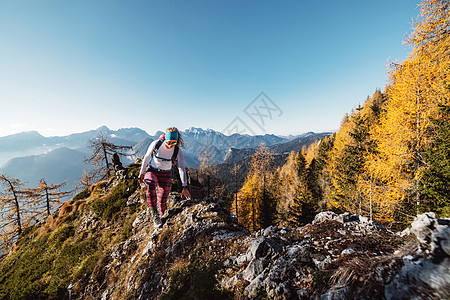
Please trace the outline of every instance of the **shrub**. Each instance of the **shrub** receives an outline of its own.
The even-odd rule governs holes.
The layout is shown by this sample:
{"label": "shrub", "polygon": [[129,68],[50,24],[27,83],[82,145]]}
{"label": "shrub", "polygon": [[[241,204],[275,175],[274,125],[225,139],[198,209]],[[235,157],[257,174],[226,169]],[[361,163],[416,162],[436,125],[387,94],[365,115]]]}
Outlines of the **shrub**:
{"label": "shrub", "polygon": [[184,299],[232,299],[231,293],[224,291],[218,289],[218,281],[215,275],[218,270],[218,263],[212,260],[209,264],[201,265],[197,262],[191,262],[184,268],[175,269],[172,273],[171,277],[171,281],[168,292],[160,297],[161,300]]}
{"label": "shrub", "polygon": [[128,217],[123,226],[120,235],[120,239],[119,239],[122,243],[122,241],[126,241],[128,239],[132,236],[132,231],[133,227],[132,225],[136,217],[136,214],[131,215],[133,216]]}
{"label": "shrub", "polygon": [[93,211],[97,213],[98,216],[105,220],[112,220],[116,214],[126,207],[127,198],[134,192],[136,188],[133,183],[126,183],[122,182],[117,185],[107,197],[103,199],[98,199],[94,202],[92,207]]}
{"label": "shrub", "polygon": [[52,268],[52,263],[55,257],[53,255],[46,253],[48,246],[48,241],[47,236],[43,236],[39,239],[28,243],[23,250],[19,252],[10,259],[3,262],[0,274],[0,299],[39,299],[48,298],[43,291],[45,287],[42,281],[42,276]]}
{"label": "shrub", "polygon": [[61,288],[64,288],[64,293],[67,293],[67,286],[76,279],[76,276],[83,275],[76,271],[79,266],[86,272],[89,268],[82,262],[86,259],[92,263],[92,260],[97,258],[100,256],[95,255],[97,248],[96,242],[92,240],[88,240],[84,241],[77,241],[73,243],[66,243],[61,250],[57,260],[56,259],[52,269],[52,279],[46,291],[51,296],[49,298],[60,299],[62,291]]}
{"label": "shrub", "polygon": [[85,189],[76,195],[74,196],[73,200],[79,200],[84,199],[89,197],[91,193],[90,193],[88,189],[87,188]]}
{"label": "shrub", "polygon": [[73,226],[65,226],[60,230],[55,232],[52,238],[54,240],[57,247],[60,247],[66,240],[74,235],[75,231]]}
{"label": "shrub", "polygon": [[208,259],[210,257],[210,253],[206,253],[204,246],[201,246],[192,252],[189,264],[175,269],[171,275],[171,280],[168,292],[160,297],[161,300],[182,299],[232,299],[232,293],[218,288],[219,284],[216,276],[223,267],[222,263],[212,258]]}
{"label": "shrub", "polygon": [[87,274],[92,274],[92,273],[98,264],[98,262],[102,260],[102,257],[105,255],[100,251],[96,251],[91,255],[86,258],[77,272],[74,274],[74,278],[77,280],[81,278]]}

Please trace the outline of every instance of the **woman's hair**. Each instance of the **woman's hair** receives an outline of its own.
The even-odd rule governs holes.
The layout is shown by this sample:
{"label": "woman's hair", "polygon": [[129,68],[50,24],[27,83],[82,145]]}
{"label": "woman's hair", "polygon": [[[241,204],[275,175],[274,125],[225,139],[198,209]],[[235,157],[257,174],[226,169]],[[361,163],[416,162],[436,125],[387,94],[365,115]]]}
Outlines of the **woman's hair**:
{"label": "woman's hair", "polygon": [[178,134],[178,141],[177,145],[181,147],[184,147],[184,141],[182,137],[180,132],[179,131],[176,127],[171,127],[166,129],[166,132],[177,132]]}

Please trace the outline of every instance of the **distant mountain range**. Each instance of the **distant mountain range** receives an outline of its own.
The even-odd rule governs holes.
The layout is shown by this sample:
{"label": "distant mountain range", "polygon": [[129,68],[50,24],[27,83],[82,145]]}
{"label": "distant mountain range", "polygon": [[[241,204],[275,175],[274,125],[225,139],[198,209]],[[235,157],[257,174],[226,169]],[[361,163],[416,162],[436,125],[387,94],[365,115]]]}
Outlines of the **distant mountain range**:
{"label": "distant mountain range", "polygon": [[12,158],[31,155],[43,154],[55,149],[64,147],[75,150],[79,150],[85,153],[89,139],[95,139],[99,133],[110,141],[117,144],[132,146],[150,136],[144,131],[137,128],[132,128],[120,129],[115,132],[104,126],[97,129],[81,133],[77,133],[66,136],[45,137],[34,131],[24,132],[3,137],[0,137],[0,166]]}
{"label": "distant mountain range", "polygon": [[[258,147],[262,143],[271,146],[275,144],[285,142],[286,139],[270,134],[255,136],[235,134],[228,136],[211,129],[204,130],[200,128],[192,127],[180,133],[185,141],[185,146],[183,149],[188,166],[194,168],[198,167],[199,162],[198,159],[200,157],[206,152],[213,163],[217,164],[223,162],[227,154],[229,149],[233,148],[237,149],[254,148]],[[136,152],[136,157],[142,157],[148,149],[148,147],[153,140],[157,139],[162,132],[158,132],[154,137],[148,137],[133,147],[133,151]]]}
{"label": "distant mountain range", "polygon": [[[17,178],[31,186],[36,186],[41,178],[45,178],[48,183],[58,183],[68,180],[70,185],[76,184],[81,177],[84,169],[90,169],[83,161],[90,156],[88,141],[94,139],[100,134],[109,141],[121,145],[133,146],[133,150],[129,152],[134,156],[121,158],[124,166],[138,158],[142,158],[151,142],[158,138],[162,132],[158,132],[153,136],[138,128],[125,128],[114,131],[103,125],[98,129],[66,136],[50,137],[45,137],[34,131],[21,133],[0,138],[0,173]],[[256,148],[263,142],[275,153],[281,154],[285,152],[297,151],[317,140],[332,133],[309,133],[294,137],[290,139],[270,134],[255,136],[236,134],[228,136],[211,129],[191,128],[181,132],[185,145],[183,149],[187,166],[191,168],[199,168],[199,158],[206,153],[213,164],[227,164],[239,161],[253,154]]]}
{"label": "distant mountain range", "polygon": [[[300,151],[304,146],[308,146],[316,141],[328,136],[332,133],[315,133],[309,132],[304,134],[297,136],[289,140],[285,140],[281,142],[270,145],[267,144],[272,154],[287,154],[293,151]],[[257,146],[250,148],[245,148],[241,149],[233,148],[228,149],[226,154],[222,162],[226,164],[230,164],[238,162],[249,156],[253,155],[256,151]]]}
{"label": "distant mountain range", "polygon": [[44,178],[48,184],[61,183],[68,180],[67,189],[70,190],[73,186],[77,185],[79,180],[83,174],[83,170],[88,170],[92,167],[83,163],[86,157],[86,154],[80,151],[74,150],[64,147],[56,149],[44,154],[34,155],[23,157],[14,158],[10,160],[0,169],[0,173],[19,179],[27,185],[30,186],[37,186],[41,178]]}
{"label": "distant mountain range", "polygon": [[37,186],[41,178],[45,178],[48,183],[59,183],[68,180],[69,182],[68,186],[71,187],[77,183],[83,174],[83,170],[92,168],[83,161],[91,155],[91,150],[88,146],[88,141],[94,139],[100,134],[113,143],[122,145],[133,146],[150,136],[144,131],[137,128],[127,128],[114,131],[104,126],[97,129],[85,132],[72,134],[67,136],[45,137],[34,131],[20,133],[0,138],[0,172],[9,176],[17,178],[24,182],[30,186]]}

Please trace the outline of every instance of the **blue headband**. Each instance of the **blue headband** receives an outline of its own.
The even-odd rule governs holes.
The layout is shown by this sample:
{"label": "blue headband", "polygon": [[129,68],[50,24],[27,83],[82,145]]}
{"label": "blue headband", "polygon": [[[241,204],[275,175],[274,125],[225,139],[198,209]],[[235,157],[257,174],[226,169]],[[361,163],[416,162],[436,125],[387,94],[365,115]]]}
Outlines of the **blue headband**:
{"label": "blue headband", "polygon": [[178,132],[165,132],[165,140],[178,140]]}

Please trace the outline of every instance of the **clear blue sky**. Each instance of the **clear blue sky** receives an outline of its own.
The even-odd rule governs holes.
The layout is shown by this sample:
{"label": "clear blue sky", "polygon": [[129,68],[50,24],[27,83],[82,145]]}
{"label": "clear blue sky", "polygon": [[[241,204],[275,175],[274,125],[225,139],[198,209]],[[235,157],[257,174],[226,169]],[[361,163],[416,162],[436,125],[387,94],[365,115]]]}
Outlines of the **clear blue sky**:
{"label": "clear blue sky", "polygon": [[[237,118],[254,133],[297,134],[309,131],[321,132],[338,129],[344,114],[361,103],[378,88],[383,90],[387,81],[387,61],[402,61],[410,50],[403,43],[405,35],[411,31],[412,19],[419,15],[418,0],[340,1],[235,1],[162,1],[64,0],[44,1],[0,0],[0,136],[36,129],[45,136],[63,135],[94,129],[102,125],[115,129],[138,126],[151,134],[170,126],[176,126],[182,130],[192,126],[224,131]],[[277,108],[261,127],[244,110],[258,105],[260,91],[264,92]]]}

